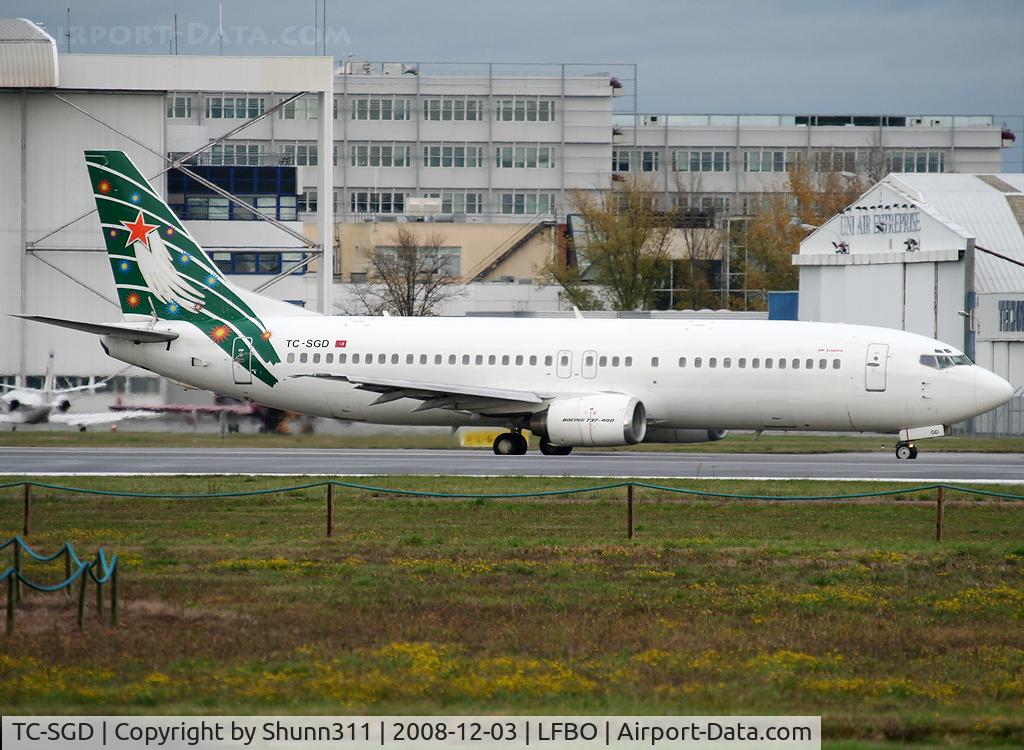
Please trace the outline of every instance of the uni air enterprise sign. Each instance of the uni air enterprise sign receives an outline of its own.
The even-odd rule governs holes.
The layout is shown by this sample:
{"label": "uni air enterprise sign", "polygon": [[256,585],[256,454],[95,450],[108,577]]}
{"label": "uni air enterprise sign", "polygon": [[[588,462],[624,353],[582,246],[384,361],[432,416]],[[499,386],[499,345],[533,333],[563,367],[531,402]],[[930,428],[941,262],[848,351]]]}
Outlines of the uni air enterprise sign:
{"label": "uni air enterprise sign", "polygon": [[921,231],[920,211],[908,211],[910,212],[875,213],[861,212],[854,214],[840,216],[840,234],[845,236],[871,234],[903,234]]}

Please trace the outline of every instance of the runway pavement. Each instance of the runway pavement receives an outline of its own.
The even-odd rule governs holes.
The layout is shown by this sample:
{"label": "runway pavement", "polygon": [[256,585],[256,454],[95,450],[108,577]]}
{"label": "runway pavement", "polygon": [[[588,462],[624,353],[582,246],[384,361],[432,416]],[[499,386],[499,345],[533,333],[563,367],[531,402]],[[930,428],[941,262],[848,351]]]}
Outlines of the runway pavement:
{"label": "runway pavement", "polygon": [[524,456],[496,456],[488,450],[300,449],[84,448],[0,447],[0,475],[166,474],[317,475],[363,476],[386,475],[547,476],[670,478],[871,479],[916,482],[987,482],[1024,484],[1024,454],[922,452],[917,460],[899,461],[891,453],[861,453],[794,455],[665,453],[618,451],[578,452],[566,457],[545,456],[535,453]]}

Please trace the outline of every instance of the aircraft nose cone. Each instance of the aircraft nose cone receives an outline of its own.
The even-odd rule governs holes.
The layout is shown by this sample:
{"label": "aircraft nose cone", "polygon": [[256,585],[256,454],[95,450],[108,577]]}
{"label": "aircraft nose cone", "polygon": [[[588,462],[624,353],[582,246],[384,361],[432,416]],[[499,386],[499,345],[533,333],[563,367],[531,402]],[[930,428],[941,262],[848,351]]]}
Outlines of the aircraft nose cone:
{"label": "aircraft nose cone", "polygon": [[989,371],[980,367],[976,368],[975,387],[977,409],[979,414],[992,410],[1008,402],[1013,396],[1014,388],[1009,382]]}

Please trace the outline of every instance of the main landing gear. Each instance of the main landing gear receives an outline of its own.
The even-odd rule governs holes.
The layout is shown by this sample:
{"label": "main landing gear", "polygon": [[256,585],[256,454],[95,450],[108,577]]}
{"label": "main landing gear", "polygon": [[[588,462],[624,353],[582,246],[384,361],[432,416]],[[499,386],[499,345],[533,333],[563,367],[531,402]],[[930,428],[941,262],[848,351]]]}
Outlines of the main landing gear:
{"label": "main landing gear", "polygon": [[914,444],[910,442],[901,442],[897,444],[895,452],[897,459],[905,460],[908,459],[916,459],[918,456],[918,450]]}
{"label": "main landing gear", "polygon": [[493,443],[493,452],[497,455],[526,455],[528,448],[528,440],[518,431],[499,434],[495,439]]}
{"label": "main landing gear", "polygon": [[569,455],[572,450],[572,446],[557,446],[553,445],[544,438],[541,438],[539,447],[541,452],[543,455],[564,456]]}

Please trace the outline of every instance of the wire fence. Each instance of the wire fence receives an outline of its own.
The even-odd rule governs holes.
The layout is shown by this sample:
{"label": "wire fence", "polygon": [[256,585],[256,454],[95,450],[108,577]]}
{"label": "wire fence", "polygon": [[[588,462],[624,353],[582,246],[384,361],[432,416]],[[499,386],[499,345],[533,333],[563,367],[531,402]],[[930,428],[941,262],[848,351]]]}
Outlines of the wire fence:
{"label": "wire fence", "polygon": [[637,490],[647,490],[679,496],[740,501],[790,502],[839,502],[882,498],[933,492],[936,506],[936,539],[941,542],[943,535],[944,504],[947,492],[1024,504],[1024,494],[941,483],[845,493],[787,495],[756,493],[740,493],[669,486],[634,480],[627,480],[591,486],[519,492],[444,492],[382,487],[333,479],[326,479],[297,485],[250,490],[199,493],[163,492],[152,493],[67,486],[47,482],[23,481],[0,484],[0,490],[21,487],[23,494],[23,536],[29,536],[32,504],[32,488],[61,492],[121,498],[160,500],[209,500],[254,497],[321,489],[326,490],[326,536],[332,536],[334,525],[334,496],[336,488],[367,492],[387,496],[461,500],[508,499],[537,499],[561,497],[589,493],[625,490],[628,538],[634,538],[634,508]]}
{"label": "wire fence", "polygon": [[[96,599],[97,615],[103,611],[103,587],[109,585],[111,623],[116,625],[118,616],[118,556],[114,555],[109,558],[101,547],[92,562],[82,561],[69,542],[65,542],[56,552],[48,555],[37,552],[21,536],[17,535],[0,544],[0,553],[10,547],[13,551],[13,564],[0,573],[0,583],[7,583],[6,633],[10,635],[14,631],[16,607],[23,601],[22,586],[40,593],[53,593],[64,590],[70,598],[74,584],[79,583],[78,596],[77,623],[79,628],[83,628],[86,603],[87,581],[92,580],[96,587]],[[42,563],[49,563],[62,558],[64,565],[64,578],[57,583],[44,584],[27,577],[23,571],[26,555],[29,560]]]}

